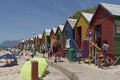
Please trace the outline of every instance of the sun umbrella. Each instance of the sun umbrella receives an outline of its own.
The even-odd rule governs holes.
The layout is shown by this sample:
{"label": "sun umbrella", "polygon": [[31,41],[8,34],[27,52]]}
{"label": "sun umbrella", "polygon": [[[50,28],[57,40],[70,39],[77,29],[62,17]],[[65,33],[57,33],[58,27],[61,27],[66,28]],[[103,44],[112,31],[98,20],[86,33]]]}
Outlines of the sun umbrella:
{"label": "sun umbrella", "polygon": [[5,54],[1,56],[0,55],[0,59],[15,59],[15,56],[11,55],[13,54],[6,53],[8,54]]}
{"label": "sun umbrella", "polygon": [[46,62],[45,58],[34,58],[30,59],[30,60],[25,62],[25,63],[22,67],[22,69],[20,71],[20,77],[24,79],[31,79],[31,67],[32,67],[31,63],[33,60],[38,61],[38,76],[39,78],[43,76],[48,66],[47,62]]}

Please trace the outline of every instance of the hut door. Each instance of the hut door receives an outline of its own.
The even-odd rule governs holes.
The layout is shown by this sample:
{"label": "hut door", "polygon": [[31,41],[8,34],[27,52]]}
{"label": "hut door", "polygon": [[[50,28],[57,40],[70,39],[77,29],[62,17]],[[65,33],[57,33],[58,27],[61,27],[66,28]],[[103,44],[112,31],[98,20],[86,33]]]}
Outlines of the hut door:
{"label": "hut door", "polygon": [[75,32],[76,34],[75,35],[76,39],[75,39],[77,46],[78,44],[79,49],[81,49],[81,27],[78,27],[74,30],[77,30]]}
{"label": "hut door", "polygon": [[68,38],[68,31],[64,31],[63,34],[63,42],[65,48],[66,41]]}
{"label": "hut door", "polygon": [[96,27],[95,25],[95,40],[98,46],[101,48],[101,25],[97,25]]}

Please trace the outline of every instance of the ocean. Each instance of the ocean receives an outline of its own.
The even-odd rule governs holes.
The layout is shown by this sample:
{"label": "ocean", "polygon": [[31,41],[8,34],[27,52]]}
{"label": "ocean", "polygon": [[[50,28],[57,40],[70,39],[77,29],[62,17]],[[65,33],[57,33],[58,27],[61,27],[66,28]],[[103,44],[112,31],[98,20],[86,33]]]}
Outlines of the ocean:
{"label": "ocean", "polygon": [[2,50],[10,48],[15,48],[12,46],[0,46],[0,50]]}

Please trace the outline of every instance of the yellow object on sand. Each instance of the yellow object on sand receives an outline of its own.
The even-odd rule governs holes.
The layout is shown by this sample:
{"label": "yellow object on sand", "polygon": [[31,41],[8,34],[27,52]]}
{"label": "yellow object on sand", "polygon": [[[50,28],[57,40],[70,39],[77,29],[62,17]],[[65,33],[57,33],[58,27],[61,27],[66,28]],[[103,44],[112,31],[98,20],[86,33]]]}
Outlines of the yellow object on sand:
{"label": "yellow object on sand", "polygon": [[45,58],[33,58],[28,61],[26,61],[24,65],[23,65],[21,70],[20,71],[20,78],[27,79],[27,80],[31,80],[31,69],[32,65],[31,64],[33,60],[38,61],[38,76],[39,78],[43,76],[44,75],[46,70],[48,66],[47,62],[46,62]]}

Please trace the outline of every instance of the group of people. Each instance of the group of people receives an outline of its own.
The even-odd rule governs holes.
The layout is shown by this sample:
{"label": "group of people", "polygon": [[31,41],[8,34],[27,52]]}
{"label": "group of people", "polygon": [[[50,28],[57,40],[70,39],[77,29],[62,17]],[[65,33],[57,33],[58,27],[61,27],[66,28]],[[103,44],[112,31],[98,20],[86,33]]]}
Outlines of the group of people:
{"label": "group of people", "polygon": [[63,47],[62,43],[59,39],[59,36],[55,36],[52,41],[51,46],[51,48],[55,57],[55,58],[54,62],[61,61],[61,59],[60,59],[63,54]]}
{"label": "group of people", "polygon": [[[54,56],[54,60],[55,58],[54,62],[61,61],[61,58],[64,54],[63,49],[63,45],[61,40],[60,40],[58,35],[54,36],[54,37],[51,42],[51,45],[48,45],[47,43],[47,45],[43,43],[42,42],[41,51],[43,53],[43,57],[45,57],[45,53],[48,53],[48,59],[50,56]],[[109,45],[108,44],[106,40],[103,42],[103,48],[102,46],[103,51],[102,51],[104,58],[105,63],[106,63],[106,59],[108,52]],[[87,28],[86,32],[86,36],[87,40],[92,41],[92,35],[93,33],[91,29],[89,28]],[[31,49],[32,54],[31,57],[34,57],[36,54],[36,49],[34,44],[30,45],[32,46],[29,45],[29,49],[27,50]]]}
{"label": "group of people", "polygon": [[[54,37],[51,42],[51,46],[49,45],[46,46],[43,42],[42,46],[42,50],[41,50],[43,54],[43,57],[45,57],[45,53],[48,53],[48,58],[52,57],[53,55],[55,59],[54,62],[61,61],[61,57],[63,56],[63,46],[61,40],[59,40],[59,36],[57,35],[55,36]],[[47,49],[46,50],[46,48],[47,48]]]}

